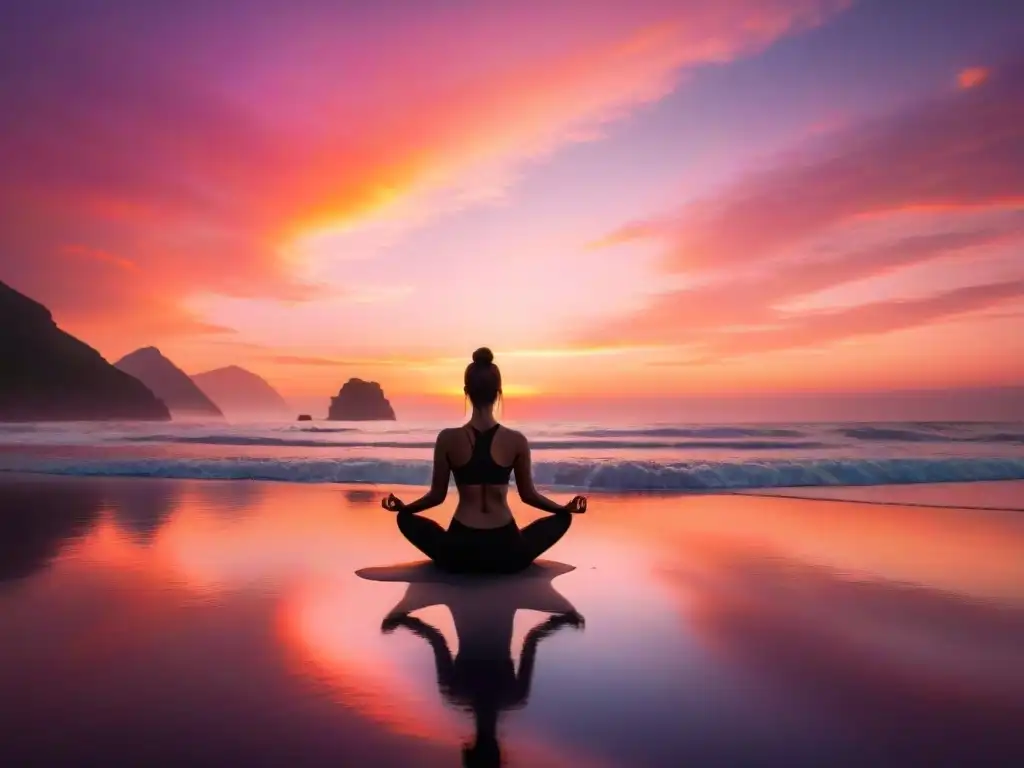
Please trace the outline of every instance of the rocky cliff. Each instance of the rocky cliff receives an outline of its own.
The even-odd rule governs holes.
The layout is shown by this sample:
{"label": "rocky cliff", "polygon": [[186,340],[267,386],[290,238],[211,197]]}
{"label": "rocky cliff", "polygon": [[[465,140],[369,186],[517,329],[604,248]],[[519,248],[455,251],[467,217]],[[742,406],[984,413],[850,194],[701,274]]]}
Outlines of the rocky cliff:
{"label": "rocky cliff", "polygon": [[141,381],[165,402],[173,415],[188,417],[208,417],[221,418],[223,415],[220,410],[199,388],[188,375],[160,353],[155,347],[146,347],[135,351],[124,357],[115,364],[117,368],[133,376]]}
{"label": "rocky cliff", "polygon": [[47,308],[0,282],[0,421],[115,420],[169,420],[169,410],[142,382],[111,365],[94,349],[57,327]]}
{"label": "rocky cliff", "polygon": [[396,416],[379,383],[365,381],[357,378],[353,378],[344,384],[337,396],[332,398],[328,416],[328,420],[347,421],[396,420]]}

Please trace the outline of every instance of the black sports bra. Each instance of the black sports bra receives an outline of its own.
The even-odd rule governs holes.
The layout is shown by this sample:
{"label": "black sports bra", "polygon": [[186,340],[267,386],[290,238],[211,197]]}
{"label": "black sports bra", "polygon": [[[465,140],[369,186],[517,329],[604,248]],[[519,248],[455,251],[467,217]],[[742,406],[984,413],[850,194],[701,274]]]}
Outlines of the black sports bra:
{"label": "black sports bra", "polygon": [[497,464],[490,453],[494,437],[500,425],[496,424],[493,427],[483,432],[471,427],[477,438],[472,447],[472,455],[468,462],[458,467],[453,467],[452,472],[457,486],[482,485],[508,485],[513,467]]}

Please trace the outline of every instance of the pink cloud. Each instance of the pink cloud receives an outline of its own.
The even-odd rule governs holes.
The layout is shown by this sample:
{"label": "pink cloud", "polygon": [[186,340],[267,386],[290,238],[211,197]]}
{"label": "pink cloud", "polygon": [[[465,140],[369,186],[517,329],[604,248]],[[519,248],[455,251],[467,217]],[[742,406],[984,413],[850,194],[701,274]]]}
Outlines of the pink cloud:
{"label": "pink cloud", "polygon": [[921,208],[948,209],[1024,206],[1024,109],[1024,61],[1013,61],[971,88],[865,124],[858,124],[815,142],[810,149],[795,152],[763,171],[744,177],[717,195],[689,204],[674,216],[631,223],[601,239],[607,244],[643,236],[671,237],[672,245],[666,256],[667,267],[681,270],[723,268],[767,259],[809,238],[855,218]]}
{"label": "pink cloud", "polygon": [[829,344],[847,339],[899,331],[994,307],[1024,296],[1024,279],[1005,282],[967,286],[920,299],[880,301],[840,310],[808,313],[784,322],[774,329],[721,336],[710,341],[709,350],[717,356],[745,355]]}
{"label": "pink cloud", "polygon": [[651,300],[643,310],[627,318],[617,318],[593,334],[595,338],[613,338],[623,343],[656,342],[666,344],[707,343],[709,330],[734,326],[774,325],[787,317],[775,308],[788,301],[839,285],[956,255],[969,255],[973,249],[990,247],[1009,242],[1019,242],[1024,233],[1024,218],[1013,218],[1007,222],[988,228],[910,236],[881,246],[847,252],[830,258],[797,262],[745,277],[728,278],[691,289],[663,293]]}
{"label": "pink cloud", "polygon": [[[657,343],[669,346],[691,346],[710,359],[809,346],[825,346],[850,337],[883,334],[1001,305],[1018,294],[1020,284],[1013,279],[936,290],[931,297],[867,303],[832,313],[782,311],[788,302],[838,286],[953,257],[965,261],[1024,241],[1024,60],[1008,64],[974,87],[863,125],[854,125],[815,143],[811,149],[790,154],[773,166],[739,180],[722,192],[687,206],[673,217],[658,216],[624,226],[601,239],[604,246],[653,237],[666,243],[662,266],[669,274],[700,278],[691,288],[657,293],[642,309],[609,322],[585,335],[585,343]],[[863,228],[874,224],[874,238],[866,241]]]}

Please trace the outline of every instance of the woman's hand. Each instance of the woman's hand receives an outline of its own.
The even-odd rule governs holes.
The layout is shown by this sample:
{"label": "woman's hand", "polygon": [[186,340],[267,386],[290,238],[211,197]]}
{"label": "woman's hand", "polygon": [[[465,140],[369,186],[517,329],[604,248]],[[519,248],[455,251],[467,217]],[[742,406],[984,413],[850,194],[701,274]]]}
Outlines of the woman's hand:
{"label": "woman's hand", "polygon": [[586,512],[587,506],[587,498],[579,495],[575,497],[563,507],[564,511],[575,514],[581,514]]}
{"label": "woman's hand", "polygon": [[389,494],[386,498],[382,499],[381,504],[384,509],[396,512],[402,512],[407,505],[399,499],[393,494]]}
{"label": "woman's hand", "polygon": [[581,614],[574,610],[558,615],[555,618],[559,625],[566,625],[579,630],[583,630],[585,627],[585,619]]}
{"label": "woman's hand", "polygon": [[569,626],[582,631],[585,627],[585,621],[583,616],[576,611],[574,610],[565,613],[553,615],[529,632],[527,637],[531,637],[538,641],[548,637],[563,627]]}
{"label": "woman's hand", "polygon": [[409,617],[407,613],[391,613],[386,616],[381,625],[381,632],[385,634],[391,634],[399,627],[403,625]]}

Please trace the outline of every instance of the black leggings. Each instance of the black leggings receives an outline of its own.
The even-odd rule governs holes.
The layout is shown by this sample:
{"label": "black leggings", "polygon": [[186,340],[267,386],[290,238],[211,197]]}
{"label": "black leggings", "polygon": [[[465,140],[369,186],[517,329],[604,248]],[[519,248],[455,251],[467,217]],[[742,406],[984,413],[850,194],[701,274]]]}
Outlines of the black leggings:
{"label": "black leggings", "polygon": [[571,525],[572,515],[565,513],[556,514],[537,520],[521,530],[514,521],[498,528],[488,529],[471,528],[453,519],[447,531],[434,521],[415,514],[401,514],[397,516],[399,530],[408,540],[443,570],[455,573],[513,573],[525,569],[540,555],[562,538]]}

